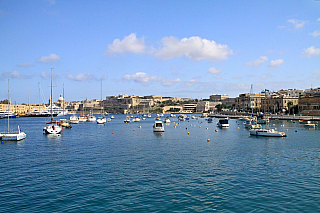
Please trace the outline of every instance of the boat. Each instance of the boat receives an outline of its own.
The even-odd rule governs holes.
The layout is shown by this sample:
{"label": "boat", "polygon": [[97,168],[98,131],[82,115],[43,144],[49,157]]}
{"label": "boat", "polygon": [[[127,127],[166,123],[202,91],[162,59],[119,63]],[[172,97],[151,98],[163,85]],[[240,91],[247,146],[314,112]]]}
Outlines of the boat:
{"label": "boat", "polygon": [[80,114],[79,119],[78,117],[79,122],[87,122],[87,118],[84,114]]}
{"label": "boat", "polygon": [[95,122],[96,121],[96,117],[91,114],[87,116],[87,122]]}
{"label": "boat", "polygon": [[170,118],[168,117],[166,117],[164,121],[164,123],[168,124],[171,123]]}
{"label": "boat", "polygon": [[0,110],[0,119],[6,118],[10,117],[8,118],[16,118],[17,117],[17,113],[13,113],[12,111],[8,110]]}
{"label": "boat", "polygon": [[126,116],[126,120],[125,118],[124,123],[129,123],[130,121],[130,116]]}
{"label": "boat", "polygon": [[139,116],[137,116],[131,120],[133,121],[131,122],[140,122],[141,120]]}
{"label": "boat", "polygon": [[312,121],[307,121],[304,125],[304,127],[309,128],[314,128],[318,125],[317,124],[313,123],[310,122]]}
{"label": "boat", "polygon": [[208,123],[213,123],[213,119],[211,118],[209,118],[207,119]]}
{"label": "boat", "polygon": [[[52,117],[53,112],[52,108],[53,104],[52,103],[52,99],[50,104],[51,106],[50,114],[51,112],[51,121],[46,123],[46,126],[44,127],[43,128],[44,133],[47,134],[60,134],[63,129],[60,125],[59,127],[59,122],[54,120],[53,119],[53,115]],[[53,74],[52,67],[51,69],[51,98],[52,96],[52,78]]]}
{"label": "boat", "polygon": [[256,136],[273,137],[286,137],[286,136],[285,132],[280,132],[273,129],[253,129],[249,130],[250,135]]}
{"label": "boat", "polygon": [[103,103],[102,98],[102,78],[101,80],[101,103],[100,101],[101,105],[100,103],[101,107],[100,105],[101,109],[101,113],[100,117],[98,117],[96,121],[97,121],[97,124],[102,124],[106,123],[106,118],[104,113],[102,112],[103,110],[102,101]]}
{"label": "boat", "polygon": [[229,127],[228,119],[221,119],[217,122],[217,126],[220,127]]}
{"label": "boat", "polygon": [[[40,110],[42,111],[36,110],[33,111],[25,114],[25,117],[50,117],[51,115],[51,113],[49,111],[45,110]],[[58,115],[57,114],[53,114],[54,117]]]}
{"label": "boat", "polygon": [[262,127],[262,125],[261,124],[257,124],[256,119],[246,118],[246,121],[244,122],[245,128],[252,129],[261,129]]}
{"label": "boat", "polygon": [[78,117],[74,114],[71,116],[70,117],[68,121],[70,124],[78,124],[79,122],[79,121]]}
{"label": "boat", "polygon": [[59,124],[61,127],[71,129],[72,127],[66,119],[60,119],[59,122]]}
{"label": "boat", "polygon": [[115,119],[114,115],[113,115],[109,118],[114,119]]}
{"label": "boat", "polygon": [[156,132],[164,132],[165,131],[164,128],[163,122],[161,121],[156,120],[153,126],[153,131]]}
{"label": "boat", "polygon": [[[49,105],[45,108],[45,111],[48,111],[51,115],[51,110],[52,112],[52,114],[55,116],[59,116],[57,117],[63,116],[68,114],[68,110],[63,110],[63,109],[59,107],[54,104],[53,103],[51,107],[51,104]],[[52,99],[51,102],[52,104]]]}
{"label": "boat", "polygon": [[[9,141],[18,141],[22,140],[26,138],[26,133],[22,132],[19,126],[18,127],[18,131],[16,132],[10,132],[10,116],[7,116],[8,122],[8,131],[3,133],[0,133],[0,139],[1,141],[5,140]],[[8,81],[8,111],[10,107],[9,83],[9,79]]]}

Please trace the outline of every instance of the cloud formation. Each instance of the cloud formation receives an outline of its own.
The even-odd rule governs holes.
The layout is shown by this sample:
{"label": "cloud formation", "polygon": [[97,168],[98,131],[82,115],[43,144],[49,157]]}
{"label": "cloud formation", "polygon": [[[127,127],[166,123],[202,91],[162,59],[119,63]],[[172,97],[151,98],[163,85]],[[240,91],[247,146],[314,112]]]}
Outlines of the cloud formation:
{"label": "cloud formation", "polygon": [[226,45],[218,44],[214,41],[200,38],[196,36],[188,38],[179,39],[173,36],[161,38],[160,47],[156,50],[153,46],[146,46],[144,41],[144,37],[138,39],[135,33],[131,33],[129,36],[125,36],[122,40],[118,39],[115,39],[112,44],[108,44],[108,48],[105,53],[106,55],[130,53],[141,54],[154,54],[155,57],[160,60],[167,60],[172,59],[178,57],[185,57],[194,60],[198,61],[200,60],[219,61],[228,59],[228,56],[233,54],[233,51]]}
{"label": "cloud formation", "polygon": [[156,76],[151,76],[146,73],[142,72],[138,72],[130,76],[129,74],[128,74],[122,77],[122,80],[125,81],[133,81],[137,83],[141,83],[142,85],[146,86],[149,84],[147,83],[155,82],[159,82],[164,86],[170,86],[178,82],[180,82],[180,80],[179,78],[175,79],[167,79],[167,77],[161,78],[160,78]]}
{"label": "cloud formation", "polygon": [[267,60],[268,62],[268,57],[264,56],[259,56],[261,57],[251,62],[248,62],[243,65],[247,66],[259,66],[266,62]]}
{"label": "cloud formation", "polygon": [[156,58],[163,60],[168,60],[177,57],[183,56],[190,59],[199,61],[200,60],[219,61],[228,59],[229,55],[233,54],[233,51],[229,49],[227,45],[218,44],[214,41],[200,38],[196,36],[188,38],[184,38],[180,40],[175,37],[171,36],[169,37],[165,37],[161,40],[162,46],[155,54]]}
{"label": "cloud formation", "polygon": [[60,56],[51,53],[49,56],[44,56],[37,60],[37,62],[44,63],[55,63],[60,61],[60,59],[61,61]]}
{"label": "cloud formation", "polygon": [[310,33],[308,34],[314,37],[316,37],[320,36],[320,30],[317,30],[312,33]]}
{"label": "cloud formation", "polygon": [[20,63],[16,66],[21,67],[27,67],[34,66],[34,64],[30,62],[26,63]]}
{"label": "cloud formation", "polygon": [[96,80],[96,78],[90,73],[81,73],[77,75],[67,74],[65,77],[70,80],[79,81],[85,81]]}
{"label": "cloud formation", "polygon": [[123,53],[129,52],[130,53],[142,54],[146,53],[146,50],[147,48],[144,43],[144,38],[137,38],[135,33],[131,33],[129,36],[125,36],[122,40],[118,39],[115,39],[112,44],[109,44],[108,47],[107,51],[105,53],[106,55],[110,55],[118,53],[122,54]]}
{"label": "cloud formation", "polygon": [[277,67],[283,63],[284,63],[284,60],[282,59],[278,59],[274,60],[271,60],[271,62],[269,66],[268,64],[268,68],[273,68]]}
{"label": "cloud formation", "polygon": [[320,55],[320,48],[316,48],[313,46],[312,46],[308,48],[303,51],[302,54],[307,57],[310,57],[314,55]]}
{"label": "cloud formation", "polygon": [[214,73],[213,74],[222,72],[222,69],[217,69],[214,67],[212,67],[208,69],[209,74],[210,73]]}
{"label": "cloud formation", "polygon": [[293,24],[293,25],[295,29],[299,29],[303,28],[306,23],[306,21],[299,20],[295,19],[291,19],[287,21],[288,23]]}
{"label": "cloud formation", "polygon": [[26,75],[19,72],[18,71],[8,72],[4,71],[6,72],[3,72],[1,76],[3,79],[6,78],[22,79],[28,79],[32,77],[30,75]]}

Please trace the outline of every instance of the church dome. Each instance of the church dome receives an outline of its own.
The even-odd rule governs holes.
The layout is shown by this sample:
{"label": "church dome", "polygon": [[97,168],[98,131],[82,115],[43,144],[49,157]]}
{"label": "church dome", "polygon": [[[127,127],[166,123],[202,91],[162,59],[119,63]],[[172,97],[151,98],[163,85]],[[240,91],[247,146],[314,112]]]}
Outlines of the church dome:
{"label": "church dome", "polygon": [[62,97],[62,93],[58,99],[58,102],[62,103],[63,101],[64,103],[64,98]]}

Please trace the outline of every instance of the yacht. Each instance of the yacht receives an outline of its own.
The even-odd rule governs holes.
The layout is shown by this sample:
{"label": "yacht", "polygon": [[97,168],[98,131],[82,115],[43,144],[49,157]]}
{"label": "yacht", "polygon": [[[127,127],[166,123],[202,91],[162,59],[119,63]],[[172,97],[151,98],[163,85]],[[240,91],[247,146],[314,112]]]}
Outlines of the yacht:
{"label": "yacht", "polygon": [[[52,104],[52,114],[56,116],[61,116],[66,115],[68,114],[68,110],[63,110],[63,109],[59,107],[54,104]],[[51,105],[47,106],[45,110],[49,112],[51,115]]]}
{"label": "yacht", "polygon": [[153,131],[156,132],[164,132],[165,131],[164,128],[163,122],[161,121],[156,120],[153,126]]}
{"label": "yacht", "polygon": [[256,136],[273,137],[286,137],[286,136],[285,132],[280,132],[273,129],[253,129],[249,130],[250,135]]}
{"label": "yacht", "polygon": [[79,122],[79,121],[78,117],[74,114],[71,116],[70,117],[68,121],[70,124],[78,124]]}
{"label": "yacht", "polygon": [[4,118],[8,118],[9,115],[9,118],[16,118],[17,117],[17,113],[13,113],[12,111],[6,110],[8,111],[0,110],[0,119]]}

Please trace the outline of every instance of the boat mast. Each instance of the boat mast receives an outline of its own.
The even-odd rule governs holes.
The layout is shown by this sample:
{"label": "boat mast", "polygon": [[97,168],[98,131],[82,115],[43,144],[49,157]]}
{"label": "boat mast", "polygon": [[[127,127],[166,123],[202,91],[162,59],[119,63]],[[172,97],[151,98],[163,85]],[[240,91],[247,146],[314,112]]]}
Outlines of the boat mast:
{"label": "boat mast", "polygon": [[10,114],[9,113],[10,109],[9,98],[10,100],[9,91],[9,78],[8,81],[8,114],[7,112],[8,120],[8,134],[10,132],[9,127],[9,120]]}
{"label": "boat mast", "polygon": [[39,116],[40,114],[40,82],[38,82],[39,92]]}
{"label": "boat mast", "polygon": [[52,69],[54,68],[51,68],[51,117],[51,121],[53,121],[53,116],[52,115],[53,111],[52,110],[53,110],[52,105],[52,98],[53,100],[52,95],[52,81],[53,73]]}
{"label": "boat mast", "polygon": [[65,111],[64,106],[64,83],[63,86],[63,120],[64,118],[64,109]]}

